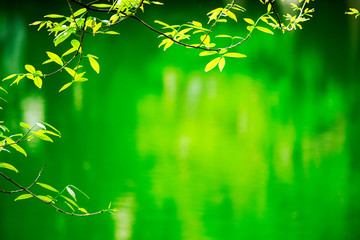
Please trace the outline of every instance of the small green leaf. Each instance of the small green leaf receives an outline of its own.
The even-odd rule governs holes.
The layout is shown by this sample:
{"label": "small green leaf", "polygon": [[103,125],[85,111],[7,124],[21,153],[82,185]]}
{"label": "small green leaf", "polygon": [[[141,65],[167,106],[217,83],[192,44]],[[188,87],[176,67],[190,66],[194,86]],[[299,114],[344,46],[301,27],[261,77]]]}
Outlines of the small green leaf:
{"label": "small green leaf", "polygon": [[87,55],[91,66],[95,71],[95,72],[99,74],[100,68],[99,64],[98,63],[92,56],[88,54],[89,55]]}
{"label": "small green leaf", "polygon": [[40,77],[36,76],[35,76],[34,80],[34,84],[39,88],[43,87],[42,86],[42,79]]}
{"label": "small green leaf", "polygon": [[90,6],[100,8],[108,8],[112,6],[113,5],[105,4],[93,4]]}
{"label": "small green leaf", "polygon": [[6,77],[1,81],[4,81],[10,79],[18,75],[19,74],[12,74]]}
{"label": "small green leaf", "polygon": [[204,51],[200,53],[199,56],[207,56],[212,55],[218,53],[215,51]]}
{"label": "small green leaf", "polygon": [[77,202],[75,202],[71,199],[65,196],[61,195],[61,197],[65,199],[68,203],[70,203],[74,206],[78,208],[80,207],[75,203]]}
{"label": "small green leaf", "polygon": [[75,201],[76,201],[76,196],[74,191],[68,186],[67,185],[66,189],[68,193],[72,196]]}
{"label": "small green leaf", "polygon": [[57,54],[47,51],[46,53],[51,60],[62,66],[63,66],[63,62],[59,56]]}
{"label": "small green leaf", "polygon": [[65,17],[65,16],[57,14],[50,14],[43,16],[46,18],[61,18]]}
{"label": "small green leaf", "polygon": [[86,8],[82,8],[78,10],[73,14],[74,16],[75,17],[76,17],[84,13],[85,11],[86,13]]}
{"label": "small green leaf", "polygon": [[11,170],[16,172],[16,173],[20,172],[12,165],[4,162],[0,162],[0,168],[3,168]]}
{"label": "small green leaf", "polygon": [[78,208],[78,210],[86,214],[88,214],[87,210],[83,208]]}
{"label": "small green leaf", "polygon": [[42,187],[51,191],[56,192],[60,192],[58,190],[47,184],[37,182],[36,184],[37,184]]}
{"label": "small green leaf", "polygon": [[252,19],[248,18],[244,18],[244,20],[248,23],[252,25],[254,25],[254,21]]}
{"label": "small green leaf", "polygon": [[271,35],[275,34],[270,30],[264,27],[257,26],[256,28],[261,31],[266,33],[273,34]]}
{"label": "small green leaf", "polygon": [[45,122],[42,122],[43,124],[49,127],[55,131],[60,135],[61,135],[60,131],[56,129],[56,128],[49,124]]}
{"label": "small green leaf", "polygon": [[40,130],[36,132],[35,131],[31,131],[31,133],[32,133],[37,137],[45,141],[53,142],[53,140],[42,132],[45,130]]}
{"label": "small green leaf", "polygon": [[118,35],[119,35],[121,34],[115,31],[107,31],[103,33],[105,34]]}
{"label": "small green leaf", "polygon": [[70,82],[62,86],[62,88],[58,91],[60,92],[64,90],[70,86],[72,86],[70,85],[74,82]]}
{"label": "small green leaf", "polygon": [[222,57],[221,58],[218,65],[220,70],[221,73],[225,65],[225,59],[226,58]]}
{"label": "small green leaf", "polygon": [[13,201],[15,201],[27,199],[33,197],[33,195],[29,194],[23,194],[19,196]]}
{"label": "small green leaf", "polygon": [[46,202],[52,202],[53,201],[52,198],[48,197],[49,196],[38,195],[37,197]]}
{"label": "small green leaf", "polygon": [[26,123],[22,122],[20,122],[20,126],[26,128],[26,129],[30,129],[30,125]]}
{"label": "small green leaf", "polygon": [[36,72],[35,68],[31,65],[25,65],[25,69],[29,72],[33,74]]}
{"label": "small green leaf", "polygon": [[223,54],[225,55],[223,56],[228,57],[241,58],[248,57],[246,55],[238,53],[232,53],[234,52],[230,53]]}
{"label": "small green leaf", "polygon": [[205,68],[205,72],[207,72],[214,68],[219,62],[221,58],[222,57],[218,57],[212,60],[207,64]]}
{"label": "small green leaf", "polygon": [[41,128],[45,130],[46,130],[46,127],[41,123],[37,122],[36,125]]}

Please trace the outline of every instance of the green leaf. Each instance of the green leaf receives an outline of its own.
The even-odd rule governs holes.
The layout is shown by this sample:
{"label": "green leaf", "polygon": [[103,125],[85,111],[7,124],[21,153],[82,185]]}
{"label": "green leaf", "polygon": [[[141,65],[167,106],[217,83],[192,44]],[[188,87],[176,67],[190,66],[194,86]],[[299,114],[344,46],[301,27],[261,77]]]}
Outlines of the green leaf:
{"label": "green leaf", "polygon": [[99,64],[98,63],[92,56],[88,54],[89,55],[87,55],[91,66],[95,71],[95,72],[99,74],[100,68]]}
{"label": "green leaf", "polygon": [[78,50],[80,46],[80,42],[78,40],[74,39],[72,41],[71,39],[71,44],[73,47],[73,48],[77,50],[77,48]]}
{"label": "green leaf", "polygon": [[78,210],[86,214],[88,214],[87,210],[83,208],[78,208]]}
{"label": "green leaf", "polygon": [[58,134],[51,131],[46,130],[45,133],[55,136],[60,137],[61,139],[61,135]]}
{"label": "green leaf", "polygon": [[86,8],[82,8],[78,10],[73,14],[74,16],[75,17],[76,17],[84,13],[85,11],[86,13]]}
{"label": "green leaf", "polygon": [[207,56],[212,55],[218,53],[215,51],[204,51],[200,53],[199,56]]}
{"label": "green leaf", "polygon": [[9,145],[17,151],[21,153],[25,156],[27,156],[27,155],[24,149],[18,145],[14,143],[16,142],[12,139],[8,137],[6,137],[6,142],[7,144],[11,144],[12,145]]}
{"label": "green leaf", "polygon": [[0,90],[5,91],[3,92],[8,93],[4,88],[0,86]]}
{"label": "green leaf", "polygon": [[23,194],[19,196],[13,201],[15,201],[27,199],[33,197],[33,195],[29,194]]}
{"label": "green leaf", "polygon": [[105,34],[118,35],[119,35],[121,34],[115,31],[107,31],[103,33]]}
{"label": "green leaf", "polygon": [[26,128],[26,129],[30,129],[30,125],[26,123],[22,122],[20,122],[20,126]]}
{"label": "green leaf", "polygon": [[75,201],[76,201],[76,196],[74,191],[68,186],[67,185],[66,189],[68,193],[72,196]]}
{"label": "green leaf", "polygon": [[1,81],[4,81],[10,79],[18,75],[19,74],[12,74],[6,77]]}
{"label": "green leaf", "polygon": [[244,20],[248,23],[252,25],[254,25],[254,21],[252,19],[248,18],[244,18]]}
{"label": "green leaf", "polygon": [[18,75],[17,78],[9,85],[12,85],[16,83],[17,85],[19,83],[21,79],[22,79],[27,75],[23,74],[25,75]]}
{"label": "green leaf", "polygon": [[54,42],[53,40],[55,46],[59,45],[60,43],[64,41],[69,37],[72,36],[70,35],[74,32],[73,28],[72,30],[66,29],[68,30],[65,30],[58,35],[54,40]]}
{"label": "green leaf", "polygon": [[229,11],[224,12],[224,14],[225,14],[232,19],[237,22],[237,19],[235,14],[228,10]]}
{"label": "green leaf", "polygon": [[61,197],[65,199],[68,203],[70,203],[77,208],[79,208],[79,207],[76,202],[75,202],[71,199],[65,196],[61,195]]}
{"label": "green leaf", "polygon": [[223,56],[228,57],[241,58],[248,57],[246,55],[238,53],[232,53],[234,52],[230,53],[223,54],[225,55]]}
{"label": "green leaf", "polygon": [[43,87],[42,86],[42,79],[40,77],[36,76],[35,75],[34,81],[35,85],[39,88]]}
{"label": "green leaf", "polygon": [[212,60],[207,64],[205,68],[205,72],[207,72],[214,68],[219,62],[221,58],[222,57],[218,57]]}
{"label": "green leaf", "polygon": [[263,32],[268,33],[273,35],[274,33],[270,30],[264,27],[257,26],[256,29],[257,29]]}
{"label": "green leaf", "polygon": [[42,187],[51,191],[56,192],[60,192],[58,190],[47,184],[37,182],[36,184],[37,184]]}
{"label": "green leaf", "polygon": [[112,6],[108,4],[93,4],[90,6],[100,8],[108,8]]}
{"label": "green leaf", "polygon": [[46,202],[52,202],[53,200],[53,199],[47,196],[39,195],[37,197]]}
{"label": "green leaf", "polygon": [[44,16],[46,18],[64,18],[65,16],[57,14],[49,14]]}
{"label": "green leaf", "polygon": [[65,204],[67,204],[67,206],[71,209],[73,210],[71,211],[75,211],[71,204],[70,204],[66,201],[65,200]]}
{"label": "green leaf", "polygon": [[37,137],[45,141],[53,142],[53,140],[49,137],[47,135],[43,134],[43,130],[40,130],[36,132],[35,131],[31,131],[31,133],[32,133]]}
{"label": "green leaf", "polygon": [[0,162],[0,168],[3,168],[11,170],[16,172],[16,173],[20,172],[12,165],[4,162]]}
{"label": "green leaf", "polygon": [[46,53],[51,60],[62,66],[63,66],[63,62],[59,56],[57,54],[47,51]]}
{"label": "green leaf", "polygon": [[226,58],[222,57],[221,58],[218,65],[220,70],[221,73],[225,65],[225,59]]}
{"label": "green leaf", "polygon": [[54,130],[55,131],[60,135],[61,135],[60,131],[56,129],[56,128],[49,124],[45,122],[40,122]]}
{"label": "green leaf", "polygon": [[46,127],[41,123],[37,122],[36,125],[41,128],[45,130],[46,130]]}
{"label": "green leaf", "polygon": [[62,87],[59,91],[60,92],[64,90],[70,86],[72,86],[70,85],[74,82],[70,82],[68,83],[67,83],[64,85]]}
{"label": "green leaf", "polygon": [[32,65],[25,65],[25,69],[29,72],[33,74],[35,74],[36,70],[35,69]]}

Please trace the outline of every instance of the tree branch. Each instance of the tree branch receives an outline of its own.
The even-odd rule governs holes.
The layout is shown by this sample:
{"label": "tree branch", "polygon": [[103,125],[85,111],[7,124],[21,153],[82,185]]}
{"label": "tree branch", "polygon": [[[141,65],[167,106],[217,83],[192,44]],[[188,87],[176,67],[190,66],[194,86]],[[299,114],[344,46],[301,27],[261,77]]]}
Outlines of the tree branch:
{"label": "tree branch", "polygon": [[[30,185],[25,189],[29,189],[37,182],[41,175],[46,165],[45,163],[39,172],[38,175],[35,180],[30,184],[32,185]],[[24,191],[24,189],[18,189],[20,190],[8,191],[4,190],[0,190],[0,193],[6,193],[10,194],[17,193]]]}

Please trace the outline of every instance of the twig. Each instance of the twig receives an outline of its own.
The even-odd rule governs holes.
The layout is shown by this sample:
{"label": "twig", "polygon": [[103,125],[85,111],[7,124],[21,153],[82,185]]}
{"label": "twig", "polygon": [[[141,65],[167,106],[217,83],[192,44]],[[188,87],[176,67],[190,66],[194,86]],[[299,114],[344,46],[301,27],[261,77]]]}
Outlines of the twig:
{"label": "twig", "polygon": [[[46,165],[45,163],[39,172],[38,175],[34,181],[33,181],[31,185],[30,185],[25,189],[29,189],[37,182],[41,175]],[[25,190],[23,189],[18,189],[20,190],[8,191],[4,190],[0,190],[0,193],[6,193],[11,194],[21,192]]]}

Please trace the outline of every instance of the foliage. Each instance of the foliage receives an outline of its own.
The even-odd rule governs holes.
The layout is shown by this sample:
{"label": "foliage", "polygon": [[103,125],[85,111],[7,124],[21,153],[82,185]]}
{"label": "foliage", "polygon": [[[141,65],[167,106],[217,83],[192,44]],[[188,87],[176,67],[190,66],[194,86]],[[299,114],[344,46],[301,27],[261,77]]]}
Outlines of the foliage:
{"label": "foliage", "polygon": [[[36,66],[29,64],[24,66],[25,72],[12,74],[4,78],[3,81],[12,79],[11,85],[20,83],[22,79],[28,79],[33,81],[37,88],[41,88],[45,79],[65,70],[69,75],[69,79],[58,91],[62,92],[74,84],[88,81],[83,61],[87,59],[88,63],[95,72],[99,74],[101,69],[97,57],[91,53],[87,53],[83,46],[84,38],[89,36],[106,35],[114,36],[120,34],[113,28],[129,19],[137,21],[146,28],[156,33],[161,40],[159,45],[164,51],[176,45],[200,51],[199,57],[212,57],[203,70],[207,72],[217,67],[222,71],[228,58],[245,58],[245,55],[237,51],[238,47],[249,40],[251,36],[260,33],[273,34],[277,29],[284,33],[302,28],[302,24],[311,18],[315,9],[306,7],[312,0],[298,0],[298,5],[291,2],[292,14],[288,13],[284,16],[280,17],[276,8],[275,0],[259,0],[264,8],[264,13],[255,19],[244,16],[246,9],[232,1],[224,6],[213,9],[206,14],[209,21],[204,23],[194,20],[179,24],[169,24],[159,20],[154,21],[158,28],[153,27],[138,16],[138,11],[145,11],[145,6],[164,5],[160,2],[147,0],[120,0],[106,1],[96,0],[88,3],[78,0],[66,0],[70,11],[68,16],[57,14],[49,14],[44,16],[44,20],[36,21],[29,25],[36,26],[38,31],[45,30],[52,36],[54,47],[66,44],[67,50],[63,52],[56,52],[44,51],[47,57],[42,64],[56,65],[56,70],[45,74]],[[0,190],[3,193],[24,193],[15,198],[15,201],[31,198],[35,198],[66,214],[78,216],[86,216],[106,212],[115,212],[109,207],[105,210],[93,213],[89,213],[77,203],[76,191],[86,196],[87,195],[73,185],[67,185],[60,191],[48,184],[37,182],[45,166],[44,164],[37,177],[29,187],[23,187],[0,171],[0,175],[19,189],[12,191]],[[26,151],[21,147],[21,143],[31,141],[36,138],[44,141],[53,142],[52,137],[61,137],[60,133],[56,128],[45,122],[39,122],[32,126],[25,123],[19,123],[26,131],[24,135],[20,133],[9,135],[9,129],[0,120],[0,154],[14,149],[27,157]],[[245,34],[229,33],[217,34],[215,30],[220,24],[225,24],[230,21],[238,23]],[[9,171],[15,173],[19,172],[14,165],[7,162],[0,162],[0,168],[5,171]],[[36,194],[29,189],[36,185],[49,192],[46,194]],[[354,15],[356,19],[360,14],[357,9],[351,8],[346,14]],[[66,204],[70,210],[66,211],[58,207],[59,202]],[[217,39],[229,39],[227,45],[221,45]],[[0,86],[0,95],[8,92]],[[7,102],[4,98],[0,96],[0,102]],[[105,13],[106,18],[102,19]]]}

